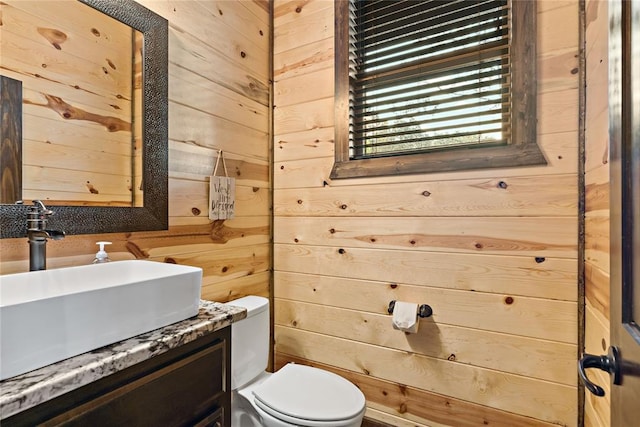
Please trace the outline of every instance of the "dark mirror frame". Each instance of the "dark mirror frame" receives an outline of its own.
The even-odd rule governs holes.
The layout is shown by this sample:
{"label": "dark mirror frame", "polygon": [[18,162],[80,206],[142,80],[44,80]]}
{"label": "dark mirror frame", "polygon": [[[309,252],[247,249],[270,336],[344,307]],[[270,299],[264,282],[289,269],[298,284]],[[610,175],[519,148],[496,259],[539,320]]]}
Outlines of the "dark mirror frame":
{"label": "dark mirror frame", "polygon": [[[132,0],[78,0],[106,14],[142,33],[144,38],[143,47],[143,112],[143,207],[110,207],[52,206],[54,214],[49,220],[47,228],[61,230],[68,234],[87,234],[163,230],[168,229],[168,24],[167,20]],[[27,205],[0,205],[0,238],[10,238],[25,237],[27,233]]]}

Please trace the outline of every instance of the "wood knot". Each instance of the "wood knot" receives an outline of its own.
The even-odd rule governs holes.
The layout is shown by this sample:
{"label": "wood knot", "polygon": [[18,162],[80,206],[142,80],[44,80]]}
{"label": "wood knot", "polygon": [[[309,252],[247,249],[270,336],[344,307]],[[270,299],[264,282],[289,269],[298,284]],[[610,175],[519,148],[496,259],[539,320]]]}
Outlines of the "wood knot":
{"label": "wood knot", "polygon": [[88,190],[91,194],[99,194],[99,191],[88,181],[87,180],[86,186]]}
{"label": "wood knot", "polygon": [[223,15],[223,11],[220,9],[218,9],[219,15],[223,16],[221,15]]}
{"label": "wood knot", "polygon": [[363,373],[366,375],[370,375],[370,371],[366,370],[368,369],[362,368]]}
{"label": "wood knot", "polygon": [[425,190],[425,191],[422,192],[422,195],[426,197],[428,197],[432,194],[430,192]]}
{"label": "wood knot", "polygon": [[328,231],[332,234],[333,234],[337,231],[333,228],[332,228]]}
{"label": "wood knot", "polygon": [[340,207],[341,209],[346,210],[348,206],[346,204],[342,204]]}
{"label": "wood knot", "polygon": [[240,55],[242,58],[246,58],[247,54],[243,51],[242,52],[241,50]]}
{"label": "wood knot", "polygon": [[504,181],[499,181],[497,185],[498,188],[502,189],[506,189],[508,188],[508,184]]}
{"label": "wood knot", "polygon": [[227,266],[223,266],[225,267],[222,267],[221,271],[224,273],[226,273],[228,271],[228,267]]}
{"label": "wood knot", "polygon": [[297,243],[299,242],[299,239],[298,238],[294,238],[294,242]]}
{"label": "wood knot", "polygon": [[99,30],[95,28],[92,28],[91,31],[92,34],[97,37],[100,37],[101,34]]}
{"label": "wood knot", "polygon": [[576,74],[580,71],[579,70],[576,66],[576,68],[574,68],[571,70],[571,74],[575,75]]}
{"label": "wood knot", "polygon": [[201,210],[199,208],[195,207],[194,206],[191,210],[192,214],[195,216],[199,216],[201,214]]}
{"label": "wood knot", "polygon": [[514,298],[510,296],[508,296],[504,298],[504,303],[508,305],[509,305],[513,304],[514,300]]}
{"label": "wood knot", "polygon": [[177,264],[176,260],[175,259],[170,257],[166,257],[164,260],[165,263],[176,264]]}
{"label": "wood knot", "polygon": [[399,286],[396,283],[392,283],[389,285],[391,289],[395,289]]}
{"label": "wood knot", "polygon": [[454,354],[450,354],[447,358],[447,360],[451,361],[455,361],[456,359],[456,355]]}
{"label": "wood knot", "polygon": [[302,204],[304,202],[300,199],[298,200],[297,201],[298,204]]}
{"label": "wood knot", "polygon": [[410,243],[411,245],[415,245],[416,243],[416,241],[415,240],[411,240]]}
{"label": "wood knot", "polygon": [[482,244],[478,242],[479,243],[476,243],[474,244],[475,248],[480,249],[484,248],[483,247],[483,245]]}
{"label": "wood knot", "polygon": [[297,7],[295,10],[296,13],[301,13],[302,9],[301,7]]}
{"label": "wood knot", "polygon": [[264,34],[262,30],[259,30],[259,33],[262,37]]}
{"label": "wood knot", "polygon": [[285,170],[283,169],[285,168],[283,164],[281,167],[280,165],[280,169],[283,170]]}
{"label": "wood knot", "polygon": [[535,262],[539,264],[545,262],[546,258],[544,257],[535,257]]}
{"label": "wood knot", "polygon": [[339,254],[345,254],[346,252],[346,250],[342,248],[341,247],[338,251]]}

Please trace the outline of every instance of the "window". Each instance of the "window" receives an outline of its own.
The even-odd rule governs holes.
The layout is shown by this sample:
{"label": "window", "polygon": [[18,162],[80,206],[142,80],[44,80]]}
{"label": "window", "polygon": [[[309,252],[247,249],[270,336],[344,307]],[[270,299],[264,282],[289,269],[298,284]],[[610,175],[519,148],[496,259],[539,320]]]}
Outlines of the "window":
{"label": "window", "polygon": [[547,164],[536,143],[535,0],[335,0],[336,26],[335,50],[336,64],[336,159],[331,178],[418,173],[472,169]]}

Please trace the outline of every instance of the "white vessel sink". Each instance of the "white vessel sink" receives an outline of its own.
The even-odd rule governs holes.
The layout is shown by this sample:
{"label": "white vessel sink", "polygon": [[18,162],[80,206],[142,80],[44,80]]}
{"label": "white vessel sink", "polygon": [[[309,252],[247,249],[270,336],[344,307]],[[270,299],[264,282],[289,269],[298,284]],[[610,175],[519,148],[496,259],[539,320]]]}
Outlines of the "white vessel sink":
{"label": "white vessel sink", "polygon": [[48,270],[0,276],[0,381],[97,348],[195,316],[198,312],[202,275],[201,268],[155,262],[135,260]]}

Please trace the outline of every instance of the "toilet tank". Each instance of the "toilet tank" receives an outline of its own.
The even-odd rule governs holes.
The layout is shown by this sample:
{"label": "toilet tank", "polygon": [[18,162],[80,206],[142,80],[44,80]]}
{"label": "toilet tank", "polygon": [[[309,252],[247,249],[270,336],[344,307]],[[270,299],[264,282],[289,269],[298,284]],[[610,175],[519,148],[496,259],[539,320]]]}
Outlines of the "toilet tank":
{"label": "toilet tank", "polygon": [[232,338],[231,345],[231,386],[232,390],[238,389],[265,371],[268,363],[270,323],[269,318],[269,302],[267,298],[256,296],[248,296],[226,303],[229,305],[247,308],[247,317],[231,324]]}

